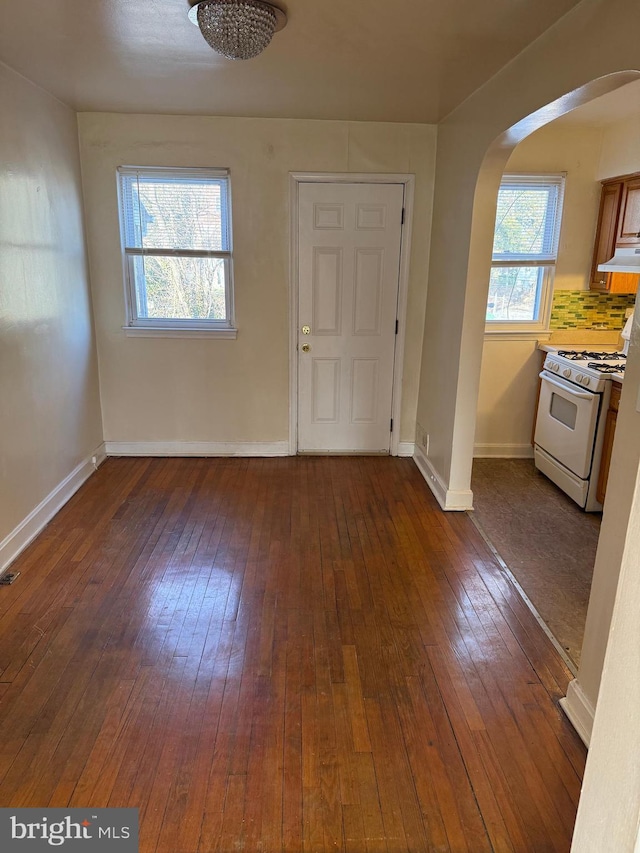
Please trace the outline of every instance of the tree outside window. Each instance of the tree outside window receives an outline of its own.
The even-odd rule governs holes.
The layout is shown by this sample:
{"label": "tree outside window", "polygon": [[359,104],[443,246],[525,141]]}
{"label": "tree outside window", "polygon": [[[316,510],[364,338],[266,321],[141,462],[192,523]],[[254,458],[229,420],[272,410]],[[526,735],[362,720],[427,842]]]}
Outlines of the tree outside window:
{"label": "tree outside window", "polygon": [[231,249],[229,179],[226,171],[196,170],[168,170],[122,167],[119,171],[121,221],[128,289],[128,325],[135,327],[199,329],[232,329],[233,309],[231,282]]}

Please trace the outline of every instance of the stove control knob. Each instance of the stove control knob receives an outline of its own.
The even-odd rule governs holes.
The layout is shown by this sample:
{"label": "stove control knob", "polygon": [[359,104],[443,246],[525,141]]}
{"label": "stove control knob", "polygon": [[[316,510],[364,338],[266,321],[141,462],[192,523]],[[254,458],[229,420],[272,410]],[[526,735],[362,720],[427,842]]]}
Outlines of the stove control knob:
{"label": "stove control knob", "polygon": [[584,386],[588,386],[590,383],[590,377],[586,376],[584,376],[583,379],[583,384]]}
{"label": "stove control knob", "polygon": [[575,378],[578,383],[581,384],[584,382],[582,381],[586,378],[581,374],[577,374]]}
{"label": "stove control knob", "polygon": [[570,378],[571,376],[571,370],[568,368],[563,371],[563,375],[567,378]]}
{"label": "stove control knob", "polygon": [[556,373],[560,372],[559,371],[559,365],[556,363],[552,363],[551,365],[551,369]]}

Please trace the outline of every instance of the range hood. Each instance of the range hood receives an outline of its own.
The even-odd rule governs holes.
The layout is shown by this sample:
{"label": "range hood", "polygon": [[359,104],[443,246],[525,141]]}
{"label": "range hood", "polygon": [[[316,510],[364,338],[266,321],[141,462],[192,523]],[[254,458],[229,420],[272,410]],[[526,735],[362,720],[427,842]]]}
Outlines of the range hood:
{"label": "range hood", "polygon": [[640,248],[618,248],[612,258],[605,263],[601,264],[597,267],[598,271],[612,273],[618,272],[625,273],[640,273]]}

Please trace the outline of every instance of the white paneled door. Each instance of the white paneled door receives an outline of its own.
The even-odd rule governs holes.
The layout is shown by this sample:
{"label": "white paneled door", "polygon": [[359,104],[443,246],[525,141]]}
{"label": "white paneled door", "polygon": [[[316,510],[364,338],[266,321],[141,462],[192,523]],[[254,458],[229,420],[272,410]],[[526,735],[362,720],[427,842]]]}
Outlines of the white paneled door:
{"label": "white paneled door", "polygon": [[400,184],[332,183],[301,183],[299,188],[298,401],[298,451],[390,452],[393,381],[404,187]]}

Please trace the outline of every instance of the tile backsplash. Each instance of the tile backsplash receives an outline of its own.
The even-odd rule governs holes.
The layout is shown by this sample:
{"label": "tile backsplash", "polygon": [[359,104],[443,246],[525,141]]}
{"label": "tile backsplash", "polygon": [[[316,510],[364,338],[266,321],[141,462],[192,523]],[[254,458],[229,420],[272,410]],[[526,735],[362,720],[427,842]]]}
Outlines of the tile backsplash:
{"label": "tile backsplash", "polygon": [[612,330],[623,329],[626,309],[635,307],[636,294],[607,294],[589,291],[558,290],[554,292],[550,324],[552,330],[576,328],[598,328]]}

